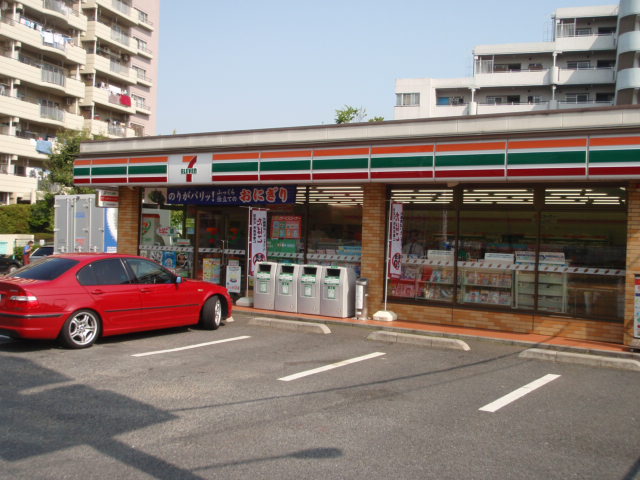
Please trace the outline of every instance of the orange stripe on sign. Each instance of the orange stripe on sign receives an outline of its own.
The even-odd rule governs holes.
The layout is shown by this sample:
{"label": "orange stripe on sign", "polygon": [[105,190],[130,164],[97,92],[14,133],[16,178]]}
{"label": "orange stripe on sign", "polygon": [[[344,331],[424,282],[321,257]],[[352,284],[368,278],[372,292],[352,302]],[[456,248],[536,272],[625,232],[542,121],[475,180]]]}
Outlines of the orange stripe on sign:
{"label": "orange stripe on sign", "polygon": [[129,163],[164,163],[168,162],[168,157],[166,156],[160,156],[156,157],[135,157],[130,159]]}
{"label": "orange stripe on sign", "polygon": [[91,160],[91,164],[94,165],[100,165],[121,164],[125,164],[129,161],[128,160],[127,158],[114,158],[110,159],[101,159]]}
{"label": "orange stripe on sign", "polygon": [[506,147],[506,142],[489,142],[487,143],[476,143],[454,144],[437,144],[437,152],[456,152],[488,150],[504,150]]}
{"label": "orange stripe on sign", "polygon": [[89,165],[91,164],[91,160],[75,160],[74,163],[75,166],[82,165]]}
{"label": "orange stripe on sign", "polygon": [[288,151],[266,152],[262,152],[262,159],[288,158],[292,158],[309,157],[311,156],[311,150],[304,150],[300,151]]}
{"label": "orange stripe on sign", "polygon": [[369,155],[369,148],[365,147],[366,148],[352,148],[340,149],[318,150],[314,150],[314,156],[318,157],[327,156],[342,156],[365,155]]}
{"label": "orange stripe on sign", "polygon": [[640,136],[635,136],[633,137],[621,137],[599,138],[590,138],[590,146],[608,146],[631,145],[640,145]]}
{"label": "orange stripe on sign", "polygon": [[373,148],[372,153],[375,154],[396,154],[411,153],[415,153],[434,152],[434,145],[415,145],[413,146],[377,147]]}
{"label": "orange stripe on sign", "polygon": [[213,154],[213,160],[236,160],[255,159],[259,159],[260,155],[259,152],[246,152],[244,153],[225,153]]}
{"label": "orange stripe on sign", "polygon": [[552,148],[575,147],[586,147],[587,143],[586,138],[578,138],[574,139],[566,139],[544,140],[509,141],[509,149],[535,149]]}

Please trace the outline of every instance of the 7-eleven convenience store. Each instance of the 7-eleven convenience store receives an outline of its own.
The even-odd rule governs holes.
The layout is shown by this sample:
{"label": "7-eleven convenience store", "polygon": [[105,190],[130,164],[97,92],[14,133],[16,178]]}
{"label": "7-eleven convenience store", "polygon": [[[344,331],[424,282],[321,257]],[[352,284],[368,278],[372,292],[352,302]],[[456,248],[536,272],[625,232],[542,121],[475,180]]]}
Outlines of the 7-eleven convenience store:
{"label": "7-eleven convenience store", "polygon": [[[267,261],[350,266],[369,281],[369,312],[382,309],[387,294],[387,308],[405,320],[620,343],[633,346],[640,336],[635,320],[635,285],[640,282],[640,108],[632,106],[531,113],[181,135],[84,142],[73,171],[76,185],[119,189],[118,251],[151,257],[184,275],[224,284],[238,297],[247,290],[247,245],[250,212],[263,211]],[[390,206],[399,211],[402,222],[399,237],[387,243]],[[402,254],[387,278],[387,244]]]}

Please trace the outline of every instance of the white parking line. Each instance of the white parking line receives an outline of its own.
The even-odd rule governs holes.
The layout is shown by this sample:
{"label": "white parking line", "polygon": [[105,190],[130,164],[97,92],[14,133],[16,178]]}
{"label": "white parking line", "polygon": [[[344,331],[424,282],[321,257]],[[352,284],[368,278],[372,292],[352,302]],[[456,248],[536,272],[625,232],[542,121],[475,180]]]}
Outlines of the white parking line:
{"label": "white parking line", "polygon": [[140,357],[159,354],[168,353],[184,350],[202,347],[217,344],[246,339],[251,338],[250,336],[241,336],[237,337],[209,342],[171,349],[162,350],[136,354],[130,356],[136,357]]}
{"label": "white parking line", "polygon": [[528,394],[550,382],[560,377],[561,375],[549,374],[522,387],[479,409],[479,410],[493,413],[503,407]]}
{"label": "white parking line", "polygon": [[385,355],[385,352],[374,352],[374,353],[354,358],[331,364],[325,366],[295,374],[280,378],[278,380],[287,382],[314,374],[323,372],[351,364]]}

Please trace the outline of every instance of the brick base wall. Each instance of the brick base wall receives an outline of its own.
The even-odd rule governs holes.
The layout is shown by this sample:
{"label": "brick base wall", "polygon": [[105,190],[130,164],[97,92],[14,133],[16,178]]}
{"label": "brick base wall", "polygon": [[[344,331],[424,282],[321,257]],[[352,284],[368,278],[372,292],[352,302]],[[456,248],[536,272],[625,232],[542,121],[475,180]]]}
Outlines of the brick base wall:
{"label": "brick base wall", "polygon": [[624,338],[624,344],[629,345],[633,342],[634,305],[635,299],[635,275],[640,273],[640,185],[631,183],[628,187],[628,208],[627,231],[627,249],[626,272],[625,305]]}
{"label": "brick base wall", "polygon": [[141,189],[137,187],[119,187],[118,229],[118,253],[137,255],[140,235],[141,207]]}

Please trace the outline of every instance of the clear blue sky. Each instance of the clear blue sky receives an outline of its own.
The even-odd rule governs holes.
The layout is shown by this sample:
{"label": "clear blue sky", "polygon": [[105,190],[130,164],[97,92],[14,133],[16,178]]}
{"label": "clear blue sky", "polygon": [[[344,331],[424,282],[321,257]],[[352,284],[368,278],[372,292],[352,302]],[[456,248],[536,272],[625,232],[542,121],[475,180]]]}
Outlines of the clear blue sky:
{"label": "clear blue sky", "polygon": [[550,41],[551,14],[559,7],[617,4],[617,1],[573,0],[451,0],[447,1],[421,0],[161,0],[158,96],[158,134],[187,133],[328,124],[334,123],[335,110],[346,105],[365,108],[369,116],[381,116],[392,121],[395,101],[394,87],[396,78],[456,78],[471,75],[472,47],[481,44]]}

